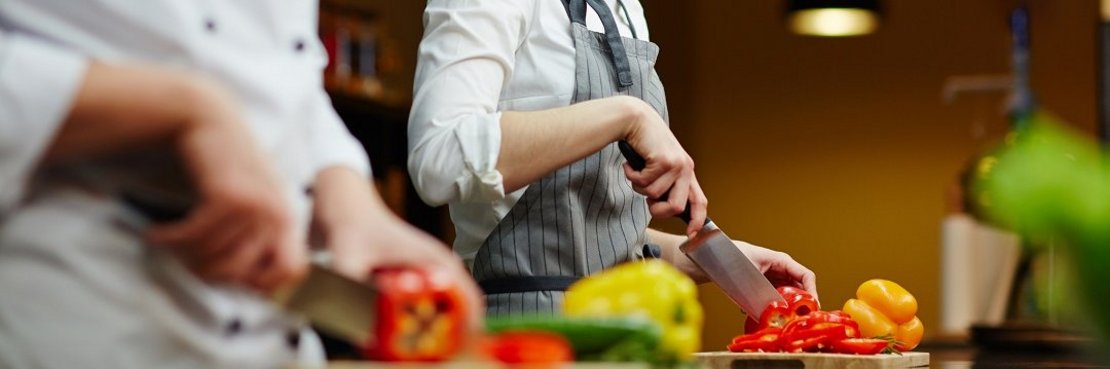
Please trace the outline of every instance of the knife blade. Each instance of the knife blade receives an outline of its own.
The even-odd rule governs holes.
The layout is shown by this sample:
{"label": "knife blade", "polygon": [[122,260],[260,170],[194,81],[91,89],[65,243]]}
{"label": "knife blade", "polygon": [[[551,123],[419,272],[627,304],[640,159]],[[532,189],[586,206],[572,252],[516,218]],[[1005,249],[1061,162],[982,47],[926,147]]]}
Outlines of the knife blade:
{"label": "knife blade", "polygon": [[766,277],[732,241],[726,234],[715,226],[711,228],[707,225],[703,230],[680,246],[680,250],[704,271],[715,284],[724,291],[727,296],[744,310],[747,315],[758,321],[766,307],[774,301],[785,301]]}
{"label": "knife blade", "polygon": [[368,343],[372,336],[376,323],[376,301],[379,294],[375,288],[342,275],[314,261],[306,277],[298,284],[281,288],[271,296],[272,300],[287,311],[301,315],[308,319],[314,327],[358,345]]}
{"label": "knife blade", "polygon": [[[706,273],[709,278],[722,289],[729,298],[743,309],[748,316],[758,320],[767,306],[774,301],[785,301],[766,277],[754,264],[707,215],[702,231],[681,245],[680,250]],[[619,141],[617,146],[633,170],[640,171],[646,166],[646,161],[625,141]],[[690,205],[688,201],[683,212],[676,216],[686,223],[690,222]],[[670,191],[660,196],[660,201],[665,200]]]}
{"label": "knife blade", "polygon": [[[306,318],[314,327],[357,345],[368,344],[376,325],[378,291],[370,285],[348,278],[328,268],[329,254],[317,252],[313,254],[307,275],[297,283],[278,288],[270,297],[273,302],[286,311]],[[138,234],[152,222],[169,222],[183,219],[190,209],[186,201],[163,196],[140,195],[136,193],[125,193],[120,196],[121,201],[133,212],[125,212],[117,220],[120,225]]]}

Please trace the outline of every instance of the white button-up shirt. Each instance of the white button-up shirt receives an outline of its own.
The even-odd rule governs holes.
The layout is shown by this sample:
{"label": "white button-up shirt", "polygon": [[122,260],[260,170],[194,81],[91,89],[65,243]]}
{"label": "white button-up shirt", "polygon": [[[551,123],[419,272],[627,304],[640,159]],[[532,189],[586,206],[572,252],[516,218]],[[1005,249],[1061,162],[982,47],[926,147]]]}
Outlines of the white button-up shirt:
{"label": "white button-up shirt", "polygon": [[[318,343],[298,319],[286,316],[255,294],[233,288],[208,285],[194,278],[173,256],[145,244],[133,233],[115,225],[129,212],[112,198],[44,183],[35,199],[25,202],[28,186],[42,154],[65,119],[90,59],[106,62],[148,62],[207,74],[226,85],[239,101],[245,120],[259,145],[273,160],[300,219],[307,221],[310,204],[303,192],[321,169],[338,164],[369,175],[369,164],[361,145],[347,132],[322,88],[321,73],[327,57],[317,37],[317,3],[313,0],[210,0],[4,0],[0,2],[0,368],[68,368],[80,367],[145,368],[277,368],[301,359],[322,363]],[[98,179],[109,183],[116,177]]]}
{"label": "white button-up shirt", "polygon": [[144,61],[201,71],[225,83],[240,100],[246,119],[262,148],[272,155],[288,185],[302,191],[321,168],[331,165],[346,165],[366,174],[370,170],[364,151],[340,121],[322,88],[321,73],[327,57],[317,37],[317,2],[310,0],[282,1],[173,1],[94,0],[77,2],[54,0],[7,0],[0,2],[0,206],[9,205],[18,198],[38,159],[64,118],[82,78],[87,59],[106,61]]}
{"label": "white button-up shirt", "polygon": [[[557,0],[429,0],[424,15],[425,32],[420,45],[413,104],[409,124],[409,169],[416,188],[424,201],[434,205],[449,204],[451,216],[456,228],[455,251],[470,262],[487,236],[514,205],[526,188],[505,194],[502,177],[496,168],[501,143],[500,118],[502,111],[534,111],[570,105],[574,89],[575,53],[569,18],[562,2]],[[632,37],[629,18],[639,39],[648,40],[648,32],[641,5],[637,0],[624,0],[627,16],[616,0],[607,0],[623,36]],[[604,28],[592,9],[587,12],[587,28],[603,33]]]}

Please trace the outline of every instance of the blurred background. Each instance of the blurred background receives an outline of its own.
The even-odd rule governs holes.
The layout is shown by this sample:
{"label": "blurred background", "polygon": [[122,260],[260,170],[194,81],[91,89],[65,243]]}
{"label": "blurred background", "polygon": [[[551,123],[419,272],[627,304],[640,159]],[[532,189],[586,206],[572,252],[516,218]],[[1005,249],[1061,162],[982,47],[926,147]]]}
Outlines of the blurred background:
{"label": "blurred background", "polygon": [[[965,276],[974,265],[944,265],[942,224],[955,208],[952,192],[964,167],[984,150],[1000,142],[1010,126],[1006,112],[1013,48],[1009,16],[1018,5],[1027,7],[1030,19],[1029,82],[1039,104],[1080,130],[1096,135],[1099,104],[1099,0],[892,0],[883,2],[877,30],[863,36],[836,38],[799,35],[787,27],[786,0],[703,1],[643,0],[652,40],[662,47],[658,68],[667,90],[673,130],[697,162],[698,177],[710,200],[710,215],[734,237],[786,252],[816,272],[824,309],[838,309],[862,281],[877,277],[896,281],[917,296],[928,339],[966,336],[970,317],[942,327],[942,311],[960,310],[962,301],[944,301],[985,291],[944,291],[944,276]],[[444,210],[425,207],[413,193],[405,172],[405,122],[421,28],[422,1],[326,0],[322,4],[321,35],[332,54],[327,80],[336,108],[369,150],[379,185],[392,208],[412,222],[450,242],[453,236]],[[743,314],[712,284],[700,288],[707,314],[704,347],[718,350],[743,329]],[[670,231],[680,229],[673,220],[655,222]]]}

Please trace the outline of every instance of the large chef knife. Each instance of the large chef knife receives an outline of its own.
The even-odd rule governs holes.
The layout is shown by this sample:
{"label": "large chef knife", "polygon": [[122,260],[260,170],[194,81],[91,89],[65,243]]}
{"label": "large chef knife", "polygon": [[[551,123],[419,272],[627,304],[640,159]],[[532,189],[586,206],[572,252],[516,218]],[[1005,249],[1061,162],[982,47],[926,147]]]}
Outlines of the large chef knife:
{"label": "large chef knife", "polygon": [[272,300],[286,310],[303,316],[309,320],[315,328],[344,339],[353,344],[363,345],[369,342],[375,330],[377,314],[376,309],[377,291],[370,286],[348,278],[333,271],[317,262],[313,262],[307,276],[298,284],[280,289],[271,296]]}
{"label": "large chef knife", "polygon": [[[784,300],[771,283],[751,261],[711,219],[706,217],[702,231],[681,246],[680,250],[697,265],[737,304],[742,308],[749,317],[758,320],[764,310],[771,302]],[[637,171],[642,170],[647,163],[626,141],[619,141],[618,147],[632,168]],[[688,202],[685,210],[677,216],[686,223],[690,222],[690,206]],[[670,192],[661,195],[660,200],[665,200]]]}
{"label": "large chef knife", "polygon": [[[377,315],[376,311],[377,291],[371,286],[341,275],[327,267],[327,254],[316,253],[306,276],[296,284],[279,288],[270,298],[286,311],[305,317],[314,327],[354,344],[361,345],[368,343],[375,329]],[[187,214],[188,208],[185,201],[163,194],[156,196],[131,193],[121,196],[121,200],[137,213],[124,215],[120,220],[121,225],[140,233],[150,222],[168,222],[181,219]]]}

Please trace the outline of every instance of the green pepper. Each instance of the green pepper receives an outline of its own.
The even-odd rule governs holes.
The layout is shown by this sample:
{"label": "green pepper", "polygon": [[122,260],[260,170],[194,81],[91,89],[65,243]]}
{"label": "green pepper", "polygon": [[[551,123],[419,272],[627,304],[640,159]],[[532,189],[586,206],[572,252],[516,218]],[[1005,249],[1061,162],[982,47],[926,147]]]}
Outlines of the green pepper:
{"label": "green pepper", "polygon": [[703,316],[702,306],[698,303],[696,284],[687,276],[662,260],[626,263],[578,281],[567,290],[563,311],[569,316],[594,317],[640,317],[648,319],[658,325],[662,333],[662,340],[656,354],[660,362],[688,360],[699,348]]}

